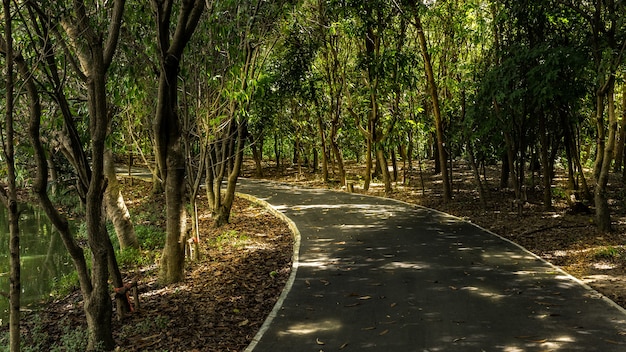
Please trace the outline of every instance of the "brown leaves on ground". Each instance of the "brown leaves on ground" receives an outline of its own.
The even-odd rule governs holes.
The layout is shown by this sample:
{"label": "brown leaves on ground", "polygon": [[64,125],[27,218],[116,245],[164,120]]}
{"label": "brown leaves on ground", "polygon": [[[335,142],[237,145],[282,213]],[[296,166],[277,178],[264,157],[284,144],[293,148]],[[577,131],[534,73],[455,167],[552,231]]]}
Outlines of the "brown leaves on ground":
{"label": "brown leaves on ground", "polygon": [[[287,225],[260,206],[238,198],[233,208],[231,223],[221,228],[215,228],[207,211],[208,207],[203,197],[198,205],[200,212],[201,261],[188,265],[185,281],[180,284],[160,287],[152,277],[143,286],[140,311],[130,316],[117,333],[118,343],[124,351],[142,351],[152,349],[175,351],[241,351],[248,345],[275,304],[290,273],[293,248],[293,236]],[[133,328],[152,323],[149,333]]]}
{"label": "brown leaves on ground", "polygon": [[[215,228],[207,211],[206,199],[202,198],[198,204],[200,224],[200,261],[188,263],[185,280],[178,284],[163,286],[159,284],[157,278],[158,268],[156,264],[146,268],[139,268],[126,273],[128,282],[136,280],[139,284],[140,309],[126,317],[123,321],[114,321],[114,335],[120,351],[242,351],[250,342],[275,304],[290,274],[293,249],[293,236],[287,225],[260,206],[242,199],[236,199],[230,224],[221,228]],[[37,328],[46,331],[49,337],[48,346],[53,345],[63,334],[63,326],[85,326],[81,295],[76,292],[67,298],[48,304],[43,311],[37,313],[39,322]],[[131,213],[148,211],[155,214],[164,214],[162,196],[151,195],[149,185],[135,180],[133,188],[127,188],[125,192]],[[25,329],[26,339],[33,325],[30,319],[26,319]],[[163,226],[162,215],[150,220],[154,225]]]}

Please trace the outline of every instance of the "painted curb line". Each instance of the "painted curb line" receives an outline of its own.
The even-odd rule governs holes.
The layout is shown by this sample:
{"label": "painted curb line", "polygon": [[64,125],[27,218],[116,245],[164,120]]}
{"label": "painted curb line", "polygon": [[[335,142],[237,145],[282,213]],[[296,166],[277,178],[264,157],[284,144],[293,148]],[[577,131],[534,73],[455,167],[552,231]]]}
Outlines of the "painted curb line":
{"label": "painted curb line", "polygon": [[273,215],[286,222],[291,231],[294,238],[291,273],[278,299],[273,308],[248,346],[244,350],[244,352],[252,352],[261,339],[270,327],[271,324],[282,308],[284,302],[292,288],[296,277],[299,264],[299,255],[301,239],[300,232],[295,223],[283,213],[279,211],[266,201],[244,193],[236,192],[236,196],[243,198],[260,205],[271,212]]}

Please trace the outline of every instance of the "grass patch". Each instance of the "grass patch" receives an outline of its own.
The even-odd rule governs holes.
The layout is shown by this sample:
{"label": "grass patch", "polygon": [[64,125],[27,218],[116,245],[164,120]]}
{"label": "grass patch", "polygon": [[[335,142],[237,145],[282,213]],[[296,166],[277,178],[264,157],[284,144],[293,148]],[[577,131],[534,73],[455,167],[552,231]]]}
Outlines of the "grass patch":
{"label": "grass patch", "polygon": [[625,254],[626,254],[626,250],[622,247],[606,246],[596,250],[593,256],[595,260],[606,260],[615,261],[623,259]]}
{"label": "grass patch", "polygon": [[135,224],[135,232],[142,249],[151,250],[163,248],[165,244],[165,233],[162,229],[151,225],[147,225]]}
{"label": "grass patch", "polygon": [[51,293],[51,297],[63,297],[73,292],[81,286],[79,285],[78,276],[77,272],[75,270],[71,272],[63,275],[55,281]]}
{"label": "grass patch", "polygon": [[218,235],[210,240],[210,245],[215,247],[219,250],[222,251],[226,245],[236,248],[242,247],[249,243],[250,239],[249,235],[243,234],[236,230],[227,230]]}

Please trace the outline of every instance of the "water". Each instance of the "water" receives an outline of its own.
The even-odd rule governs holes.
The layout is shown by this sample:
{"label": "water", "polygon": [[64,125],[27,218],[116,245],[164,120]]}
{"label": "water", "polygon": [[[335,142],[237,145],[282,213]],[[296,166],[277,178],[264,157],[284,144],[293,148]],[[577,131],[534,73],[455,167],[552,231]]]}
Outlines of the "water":
{"label": "water", "polygon": [[[58,233],[41,210],[33,207],[24,206],[20,218],[21,289],[21,306],[23,307],[40,302],[49,296],[54,282],[64,275],[74,270],[70,257],[66,250]],[[7,210],[0,205],[0,291],[9,293],[9,239]],[[9,303],[7,298],[0,296],[0,325],[8,324],[8,315]]]}

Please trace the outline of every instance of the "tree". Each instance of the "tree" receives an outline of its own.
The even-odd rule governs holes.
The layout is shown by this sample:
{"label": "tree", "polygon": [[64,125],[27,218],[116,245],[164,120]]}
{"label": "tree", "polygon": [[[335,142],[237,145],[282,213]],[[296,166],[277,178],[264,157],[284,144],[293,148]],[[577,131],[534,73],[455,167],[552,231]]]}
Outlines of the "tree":
{"label": "tree", "polygon": [[4,37],[0,33],[0,53],[4,53],[6,64],[6,70],[5,83],[6,87],[4,128],[0,127],[3,153],[7,174],[7,186],[0,186],[0,199],[8,212],[9,229],[10,239],[9,243],[10,261],[10,286],[9,295],[10,305],[9,309],[10,339],[10,351],[14,352],[20,351],[20,300],[21,294],[19,217],[15,166],[14,125],[14,103],[15,95],[13,35],[13,27],[10,0],[3,0]]}
{"label": "tree", "polygon": [[615,88],[617,71],[622,66],[626,49],[626,40],[624,36],[624,20],[626,13],[626,5],[622,2],[597,0],[587,4],[581,4],[571,1],[561,0],[557,2],[570,9],[586,20],[591,31],[587,34],[589,39],[595,72],[595,114],[594,118],[597,132],[597,142],[596,155],[593,174],[596,182],[594,196],[596,211],[596,224],[601,231],[611,231],[611,219],[607,196],[607,188],[610,170],[614,155],[615,143],[617,132],[617,119],[615,101]]}
{"label": "tree", "polygon": [[[86,90],[91,159],[88,165],[84,158],[75,161],[80,167],[76,170],[80,177],[79,192],[85,200],[88,243],[92,258],[91,273],[87,267],[83,250],[73,237],[69,229],[67,219],[62,216],[51,201],[47,193],[48,165],[40,133],[42,113],[39,92],[35,83],[33,71],[21,55],[14,56],[28,94],[30,115],[29,133],[38,174],[33,182],[33,190],[38,197],[42,207],[60,233],[76,267],[83,296],[89,334],[88,349],[93,350],[99,348],[112,349],[115,343],[112,337],[111,317],[112,313],[108,282],[110,269],[113,276],[115,285],[119,288],[121,279],[103,217],[103,196],[106,186],[103,171],[103,159],[109,116],[106,88],[106,74],[116,50],[125,2],[121,0],[113,2],[110,11],[88,9],[83,1],[76,1],[62,10],[53,6],[41,7],[39,3],[26,2],[32,30],[42,35],[45,49],[52,49],[48,45],[52,40],[51,31],[65,50],[68,58],[74,65],[75,73]],[[53,82],[56,69],[54,51],[41,50],[45,61],[52,70],[48,72]],[[94,17],[99,16],[107,17],[109,25],[107,31],[102,31]],[[77,129],[72,119],[65,115],[65,130],[71,134]],[[84,155],[81,145],[77,145],[77,155]],[[31,39],[34,46],[40,43]],[[58,98],[63,94],[57,90]],[[65,100],[60,99],[58,103],[62,104]],[[69,5],[55,3],[59,6]],[[59,26],[63,32],[58,31]]]}
{"label": "tree", "polygon": [[[205,7],[205,0],[182,1],[176,10],[174,0],[151,0],[156,14],[157,36],[159,52],[159,87],[157,108],[153,123],[155,142],[155,154],[160,173],[161,179],[165,186],[167,228],[166,229],[166,242],[161,259],[160,270],[160,277],[163,283],[170,283],[182,281],[184,272],[184,231],[182,227],[184,216],[184,178],[185,162],[181,141],[181,123],[177,109],[178,99],[178,75],[184,51],[196,28]],[[172,18],[177,12],[178,16],[174,24]]]}
{"label": "tree", "polygon": [[413,24],[417,31],[420,50],[424,61],[424,65],[432,104],[437,141],[438,161],[441,168],[443,195],[444,200],[448,200],[452,198],[451,191],[451,185],[449,180],[447,162],[447,156],[445,148],[444,132],[443,127],[443,121],[440,108],[440,104],[438,91],[427,42],[418,9],[414,8],[414,20]]}

